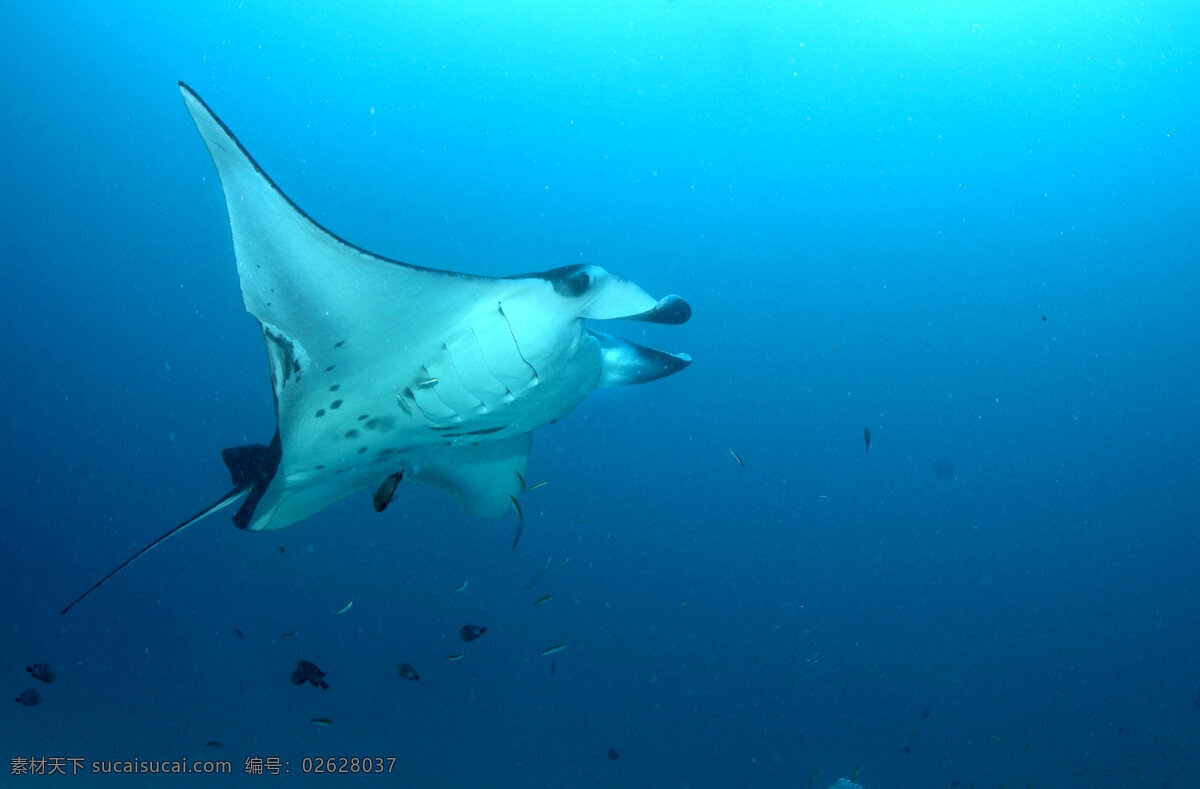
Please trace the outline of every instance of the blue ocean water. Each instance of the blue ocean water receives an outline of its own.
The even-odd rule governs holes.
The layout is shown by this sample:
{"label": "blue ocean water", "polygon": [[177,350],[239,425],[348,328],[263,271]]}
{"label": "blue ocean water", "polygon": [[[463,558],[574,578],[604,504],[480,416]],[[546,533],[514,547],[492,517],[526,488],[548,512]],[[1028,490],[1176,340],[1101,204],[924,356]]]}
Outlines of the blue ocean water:
{"label": "blue ocean water", "polygon": [[[44,700],[0,715],[1,787],[57,782],[14,773],[19,758],[84,759],[83,774],[56,781],[131,787],[138,777],[88,774],[97,760],[228,760],[232,775],[173,777],[185,786],[282,780],[244,774],[248,758],[280,758],[299,781],[306,757],[389,757],[393,776],[347,775],[319,780],[373,786],[825,786],[850,775],[864,787],[1200,787],[1200,397],[1197,307],[1200,253],[1200,18],[1189,3],[649,2],[637,3],[55,3],[6,5],[0,86],[6,361],[0,371],[4,437],[0,676],[9,698],[36,684]],[[242,306],[221,185],[174,83],[195,87],[293,201],[354,244],[414,264],[495,276],[590,262],[691,302],[695,317],[681,328],[628,324],[615,333],[696,359],[687,371],[649,385],[596,392],[570,416],[536,434],[529,478],[549,481],[526,497],[523,540],[510,551],[515,520],[475,520],[428,490],[405,485],[382,516],[362,493],[281,532],[241,533],[221,514],[173,538],[62,617],[58,610],[129,554],[229,489],[220,449],[270,439],[273,412],[261,332]],[[327,671],[328,691],[287,681],[302,658]],[[23,667],[51,663],[60,678],[42,686]],[[464,623],[488,626],[476,643],[457,638]],[[396,676],[399,661],[418,668],[417,683]]]}

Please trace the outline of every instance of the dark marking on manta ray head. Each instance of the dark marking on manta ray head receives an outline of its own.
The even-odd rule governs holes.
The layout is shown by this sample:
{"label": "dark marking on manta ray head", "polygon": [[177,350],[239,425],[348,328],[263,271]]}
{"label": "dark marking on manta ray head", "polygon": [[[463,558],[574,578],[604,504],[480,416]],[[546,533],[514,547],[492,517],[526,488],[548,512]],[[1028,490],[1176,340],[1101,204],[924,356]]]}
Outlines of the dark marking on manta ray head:
{"label": "dark marking on manta ray head", "polygon": [[323,409],[318,409],[315,413],[315,417],[319,418],[324,416],[327,410]]}
{"label": "dark marking on manta ray head", "polygon": [[330,385],[329,390],[331,392],[335,392],[339,390],[340,388],[340,384],[335,384],[331,386]]}
{"label": "dark marking on manta ray head", "polygon": [[342,405],[344,401],[339,399],[332,402],[329,407],[331,410],[335,410],[339,409]]}
{"label": "dark marking on manta ray head", "polygon": [[593,282],[593,278],[586,264],[573,264],[534,274],[519,275],[523,277],[535,277],[547,280],[558,294],[567,297],[578,297],[582,295],[589,289]]}
{"label": "dark marking on manta ray head", "polygon": [[345,433],[345,438],[350,439],[358,436],[360,432],[356,429],[351,429]]}

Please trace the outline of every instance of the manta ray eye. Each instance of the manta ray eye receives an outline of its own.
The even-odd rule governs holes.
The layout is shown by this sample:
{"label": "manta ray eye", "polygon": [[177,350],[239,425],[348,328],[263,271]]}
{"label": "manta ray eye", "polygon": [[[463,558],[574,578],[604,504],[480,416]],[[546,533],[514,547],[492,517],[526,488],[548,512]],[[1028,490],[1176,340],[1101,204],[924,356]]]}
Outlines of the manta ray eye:
{"label": "manta ray eye", "polygon": [[572,295],[579,296],[586,292],[593,282],[594,278],[589,269],[580,269],[565,279],[566,290]]}

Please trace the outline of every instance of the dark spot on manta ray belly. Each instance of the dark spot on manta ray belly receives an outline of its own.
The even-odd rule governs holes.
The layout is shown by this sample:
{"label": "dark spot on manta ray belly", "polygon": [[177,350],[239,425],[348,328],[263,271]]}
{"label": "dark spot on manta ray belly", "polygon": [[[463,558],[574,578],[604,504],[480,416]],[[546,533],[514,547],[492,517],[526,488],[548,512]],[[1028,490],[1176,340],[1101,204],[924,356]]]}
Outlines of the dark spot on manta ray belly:
{"label": "dark spot on manta ray belly", "polygon": [[387,432],[394,428],[396,420],[395,417],[388,416],[373,418],[366,422],[364,428],[381,432]]}
{"label": "dark spot on manta ray belly", "polygon": [[350,439],[358,436],[360,432],[356,429],[351,429],[345,433],[345,438]]}
{"label": "dark spot on manta ray belly", "polygon": [[330,385],[329,390],[331,392],[335,392],[339,390],[340,388],[340,384],[335,384],[331,386]]}
{"label": "dark spot on manta ray belly", "polygon": [[326,412],[325,409],[318,409],[315,413],[315,417],[319,418],[324,416]]}
{"label": "dark spot on manta ray belly", "polygon": [[340,399],[334,401],[330,404],[329,409],[334,410],[339,409],[342,405],[344,401]]}
{"label": "dark spot on manta ray belly", "polygon": [[370,418],[368,414],[364,414],[357,417],[357,421],[364,421]]}
{"label": "dark spot on manta ray belly", "polygon": [[344,346],[345,344],[345,340],[343,340],[336,343],[335,343],[334,347],[336,348],[340,348]]}
{"label": "dark spot on manta ray belly", "polygon": [[367,452],[369,447],[363,446],[358,449],[358,454],[363,454]]}
{"label": "dark spot on manta ray belly", "polygon": [[324,372],[330,372],[334,370],[336,366],[331,365],[324,369]]}

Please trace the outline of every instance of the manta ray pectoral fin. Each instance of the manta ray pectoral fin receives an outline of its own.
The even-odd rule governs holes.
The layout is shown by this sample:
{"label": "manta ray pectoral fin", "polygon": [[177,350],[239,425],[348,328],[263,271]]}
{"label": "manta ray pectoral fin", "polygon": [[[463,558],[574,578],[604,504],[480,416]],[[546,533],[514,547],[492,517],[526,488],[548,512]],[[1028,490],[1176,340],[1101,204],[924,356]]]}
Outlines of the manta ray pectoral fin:
{"label": "manta ray pectoral fin", "polygon": [[[329,232],[294,204],[267,175],[225,125],[192,89],[179,83],[184,102],[213,159],[225,196],[244,305],[262,324],[271,354],[277,396],[315,371],[337,366],[342,371],[359,367],[392,351],[404,351],[421,361],[436,350],[445,338],[437,334],[472,312],[479,304],[504,300],[511,283],[454,272],[420,268],[372,254]],[[289,425],[281,424],[285,443],[289,437]],[[439,306],[435,314],[427,305],[434,301]],[[413,339],[429,340],[428,348]]]}
{"label": "manta ray pectoral fin", "polygon": [[600,343],[602,369],[598,386],[605,387],[645,383],[673,374],[687,367],[692,362],[688,354],[672,354],[637,344],[590,329],[588,333]]}

